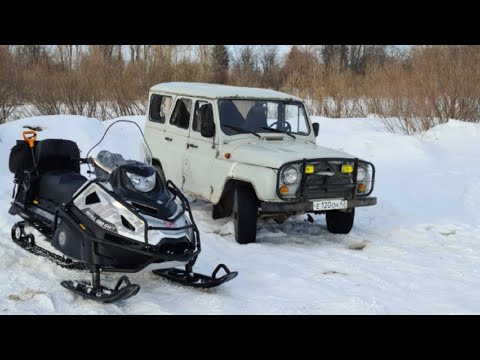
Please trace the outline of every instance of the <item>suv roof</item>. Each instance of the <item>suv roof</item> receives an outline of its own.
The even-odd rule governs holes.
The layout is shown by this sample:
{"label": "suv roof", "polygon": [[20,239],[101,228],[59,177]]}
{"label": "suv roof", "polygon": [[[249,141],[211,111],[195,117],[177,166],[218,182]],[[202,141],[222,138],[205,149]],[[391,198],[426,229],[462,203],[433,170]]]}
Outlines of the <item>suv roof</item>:
{"label": "suv roof", "polygon": [[228,98],[260,99],[281,100],[291,100],[302,101],[300,98],[284,93],[268,89],[255,88],[231,86],[214,84],[200,83],[174,82],[167,83],[163,83],[153,86],[149,91],[156,92],[168,93],[196,97],[201,97],[213,99]]}

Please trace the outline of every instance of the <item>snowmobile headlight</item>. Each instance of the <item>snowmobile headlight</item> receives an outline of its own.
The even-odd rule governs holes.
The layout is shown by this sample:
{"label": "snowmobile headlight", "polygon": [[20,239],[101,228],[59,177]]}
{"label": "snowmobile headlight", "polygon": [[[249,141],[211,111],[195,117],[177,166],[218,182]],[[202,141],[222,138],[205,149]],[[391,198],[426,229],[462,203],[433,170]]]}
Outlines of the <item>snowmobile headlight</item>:
{"label": "snowmobile headlight", "polygon": [[145,177],[139,175],[126,172],[126,174],[130,180],[134,188],[139,191],[143,192],[147,192],[151,191],[155,187],[156,181],[156,173],[152,174],[151,176]]}
{"label": "snowmobile headlight", "polygon": [[291,185],[297,182],[298,178],[298,170],[293,167],[287,167],[283,172],[281,177],[282,183],[287,185]]}

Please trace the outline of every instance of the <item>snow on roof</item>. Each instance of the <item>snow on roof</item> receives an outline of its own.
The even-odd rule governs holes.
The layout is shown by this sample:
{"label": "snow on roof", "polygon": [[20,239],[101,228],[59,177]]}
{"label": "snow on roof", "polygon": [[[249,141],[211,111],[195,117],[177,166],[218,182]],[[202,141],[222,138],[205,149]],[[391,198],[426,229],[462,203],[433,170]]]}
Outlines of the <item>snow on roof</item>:
{"label": "snow on roof", "polygon": [[290,100],[294,100],[301,101],[301,99],[292,95],[268,89],[241,87],[223,85],[202,83],[172,82],[168,83],[163,83],[153,86],[150,90],[153,92],[159,92],[176,94],[195,97],[201,97],[213,99],[226,98],[238,98],[261,99]]}

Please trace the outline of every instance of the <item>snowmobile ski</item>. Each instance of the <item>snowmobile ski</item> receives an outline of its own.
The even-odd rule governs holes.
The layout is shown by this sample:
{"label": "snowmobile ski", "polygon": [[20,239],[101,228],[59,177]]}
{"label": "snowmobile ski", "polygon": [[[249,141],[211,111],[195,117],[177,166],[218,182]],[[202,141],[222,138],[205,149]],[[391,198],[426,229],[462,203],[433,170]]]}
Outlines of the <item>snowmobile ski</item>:
{"label": "snowmobile ski", "polygon": [[[178,269],[163,269],[153,270],[154,274],[167,278],[169,280],[180,283],[184,285],[199,288],[210,288],[218,286],[233,279],[238,275],[238,271],[230,271],[227,266],[223,264],[219,264],[213,272],[211,276],[206,275],[197,273],[190,271]],[[220,277],[215,277],[220,269],[224,270],[226,274]]]}
{"label": "snowmobile ski", "polygon": [[[127,299],[137,294],[140,289],[140,285],[136,284],[131,284],[129,280],[126,276],[122,276],[117,283],[113,290],[112,289],[102,286],[93,287],[90,282],[84,281],[79,282],[75,281],[62,281],[61,285],[65,288],[82,297],[89,300],[92,300],[103,303],[112,303]],[[123,283],[126,285],[120,288]]]}

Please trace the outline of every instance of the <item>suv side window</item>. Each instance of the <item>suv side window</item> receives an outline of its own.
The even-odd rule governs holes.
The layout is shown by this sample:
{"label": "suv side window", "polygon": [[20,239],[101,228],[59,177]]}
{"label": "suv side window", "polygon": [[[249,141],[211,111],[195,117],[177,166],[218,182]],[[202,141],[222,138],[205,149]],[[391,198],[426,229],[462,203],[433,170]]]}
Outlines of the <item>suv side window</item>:
{"label": "suv side window", "polygon": [[152,94],[150,102],[149,119],[151,122],[165,123],[167,117],[170,112],[172,104],[172,97],[163,95],[156,94]]}
{"label": "suv side window", "polygon": [[293,133],[297,133],[301,135],[308,135],[310,131],[308,128],[308,123],[306,119],[303,107],[301,107],[294,105],[285,105],[285,121],[290,124]]}
{"label": "suv side window", "polygon": [[213,113],[213,109],[212,104],[205,101],[197,101],[195,107],[193,122],[192,126],[192,130],[196,132],[201,132],[201,126],[203,122],[214,122]]}
{"label": "suv side window", "polygon": [[192,100],[190,99],[181,98],[177,100],[176,105],[170,120],[170,124],[174,125],[180,128],[188,130],[189,126],[191,112],[192,106]]}

